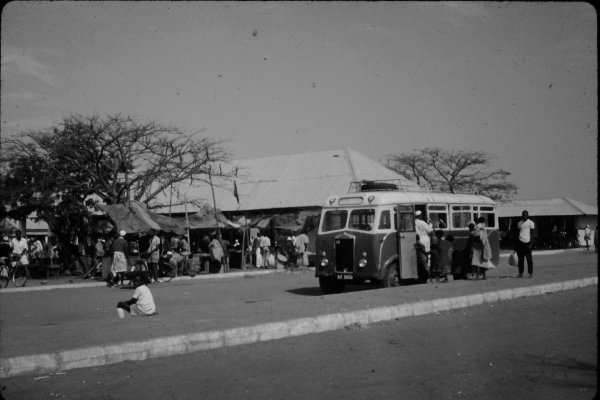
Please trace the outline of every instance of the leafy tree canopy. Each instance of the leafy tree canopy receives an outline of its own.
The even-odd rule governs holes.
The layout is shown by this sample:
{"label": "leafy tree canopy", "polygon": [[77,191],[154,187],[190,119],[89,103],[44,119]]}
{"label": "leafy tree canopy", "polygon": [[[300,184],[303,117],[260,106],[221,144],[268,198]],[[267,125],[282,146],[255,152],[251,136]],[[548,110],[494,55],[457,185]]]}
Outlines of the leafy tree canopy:
{"label": "leafy tree canopy", "polygon": [[475,189],[479,193],[495,199],[510,198],[517,192],[517,186],[507,180],[511,173],[502,169],[490,170],[490,161],[496,157],[484,151],[444,150],[437,148],[431,148],[417,149],[410,153],[405,153],[398,155],[391,155],[389,167],[406,178],[436,190],[448,191],[452,193],[456,193]]}
{"label": "leafy tree canopy", "polygon": [[[230,153],[219,141],[199,136],[200,132],[193,134],[186,134],[178,128],[161,125],[155,122],[141,122],[119,115],[99,116],[72,116],[46,130],[25,132],[19,137],[3,138],[1,151],[2,181],[2,203],[10,206],[9,217],[21,220],[35,210],[39,218],[49,223],[53,231],[62,229],[61,224],[75,229],[85,214],[84,199],[93,194],[98,196],[107,204],[123,203],[130,198],[147,204],[172,185],[202,181],[207,183],[211,164],[229,161]],[[227,178],[228,174],[219,170],[218,175]],[[60,213],[68,213],[72,218],[65,216]]]}

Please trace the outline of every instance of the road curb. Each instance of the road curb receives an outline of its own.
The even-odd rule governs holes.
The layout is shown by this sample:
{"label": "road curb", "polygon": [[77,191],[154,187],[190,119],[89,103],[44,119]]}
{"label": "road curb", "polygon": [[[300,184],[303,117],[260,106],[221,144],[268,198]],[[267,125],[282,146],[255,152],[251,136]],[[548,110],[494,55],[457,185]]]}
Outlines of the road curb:
{"label": "road curb", "polygon": [[79,368],[108,365],[124,361],[137,360],[175,355],[230,346],[255,343],[315,333],[344,329],[408,317],[438,313],[478,305],[584,287],[598,284],[597,276],[575,280],[495,291],[470,295],[422,301],[348,312],[329,314],[257,325],[151,339],[139,342],[129,342],[80,348],[51,353],[13,357],[0,360],[0,378],[30,374],[42,374]]}
{"label": "road curb", "polygon": [[[106,282],[102,281],[91,281],[87,282],[78,282],[59,284],[46,284],[43,286],[29,286],[14,288],[4,288],[0,290],[0,294],[5,294],[35,291],[41,291],[59,289],[74,289],[94,287],[101,287],[106,286]],[[172,279],[173,281],[202,279],[223,279],[244,277],[244,278],[270,274],[284,271],[272,269],[273,270],[257,270],[249,271],[231,272],[220,274],[197,275],[193,277],[187,276],[178,276]]]}

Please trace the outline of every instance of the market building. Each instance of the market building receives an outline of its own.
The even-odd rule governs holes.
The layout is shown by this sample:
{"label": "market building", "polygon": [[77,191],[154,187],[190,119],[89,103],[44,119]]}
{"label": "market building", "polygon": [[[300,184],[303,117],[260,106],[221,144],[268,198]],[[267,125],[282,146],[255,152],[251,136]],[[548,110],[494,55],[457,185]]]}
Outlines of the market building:
{"label": "market building", "polygon": [[[367,180],[393,180],[401,183],[400,190],[419,187],[416,183],[406,179],[383,165],[352,149],[347,148],[305,153],[233,161],[231,165],[216,167],[238,172],[233,181],[221,181],[215,177],[213,187],[216,206],[229,220],[249,225],[268,234],[275,240],[282,236],[307,231],[309,236],[309,251],[314,251],[316,228],[323,203],[332,194],[347,193],[352,182]],[[177,192],[166,194],[150,206],[164,205],[153,210],[165,215],[179,215],[200,211],[201,204],[214,204],[210,185],[203,183],[182,188]]]}
{"label": "market building", "polygon": [[591,243],[593,243],[595,232],[598,222],[598,211],[597,206],[592,206],[563,196],[562,198],[527,200],[517,200],[498,202],[497,209],[502,240],[502,247],[509,248],[513,247],[517,233],[517,225],[523,210],[527,210],[530,218],[535,223],[537,236],[536,243],[536,248],[541,249],[546,248],[569,247],[585,245],[584,236],[584,230],[586,225],[590,226],[592,233]]}

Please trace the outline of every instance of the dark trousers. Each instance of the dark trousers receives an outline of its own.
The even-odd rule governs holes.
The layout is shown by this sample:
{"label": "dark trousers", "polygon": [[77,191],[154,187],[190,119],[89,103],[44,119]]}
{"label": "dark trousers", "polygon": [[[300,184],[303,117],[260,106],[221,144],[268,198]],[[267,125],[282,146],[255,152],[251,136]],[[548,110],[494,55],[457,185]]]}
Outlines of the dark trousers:
{"label": "dark trousers", "polygon": [[124,301],[120,302],[118,302],[117,307],[117,308],[121,308],[129,312],[131,312],[130,308],[130,304],[128,302]]}
{"label": "dark trousers", "polygon": [[523,274],[524,270],[525,258],[527,261],[528,273],[533,275],[533,269],[532,250],[529,243],[524,243],[519,240],[517,242],[516,250],[518,258],[518,267],[519,275]]}

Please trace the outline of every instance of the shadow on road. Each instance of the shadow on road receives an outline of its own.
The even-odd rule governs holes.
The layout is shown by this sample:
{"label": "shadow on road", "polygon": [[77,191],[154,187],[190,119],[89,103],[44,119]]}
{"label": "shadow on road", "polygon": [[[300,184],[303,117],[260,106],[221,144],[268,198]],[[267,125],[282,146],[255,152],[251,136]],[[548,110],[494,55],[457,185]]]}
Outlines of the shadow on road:
{"label": "shadow on road", "polygon": [[[325,294],[321,291],[320,287],[316,286],[317,287],[309,287],[299,288],[287,290],[287,292],[298,295],[305,296],[327,296],[332,294]],[[351,292],[355,292],[367,290],[372,290],[377,288],[372,286],[366,285],[347,285],[344,289],[343,293]]]}

